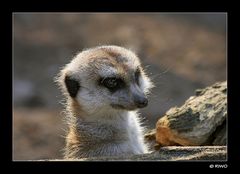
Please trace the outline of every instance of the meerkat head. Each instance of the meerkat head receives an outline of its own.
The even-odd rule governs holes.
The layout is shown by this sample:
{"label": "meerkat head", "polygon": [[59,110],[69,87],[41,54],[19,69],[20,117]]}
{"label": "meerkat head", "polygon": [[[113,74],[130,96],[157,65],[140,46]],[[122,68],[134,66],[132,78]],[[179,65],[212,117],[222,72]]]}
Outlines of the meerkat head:
{"label": "meerkat head", "polygon": [[66,97],[78,104],[85,113],[94,114],[103,112],[108,113],[114,110],[134,110],[140,108],[146,107],[148,103],[147,95],[152,85],[151,81],[146,75],[137,56],[131,51],[121,47],[115,46],[102,46],[86,50],[80,53],[68,64],[64,68],[60,73],[58,81]]}

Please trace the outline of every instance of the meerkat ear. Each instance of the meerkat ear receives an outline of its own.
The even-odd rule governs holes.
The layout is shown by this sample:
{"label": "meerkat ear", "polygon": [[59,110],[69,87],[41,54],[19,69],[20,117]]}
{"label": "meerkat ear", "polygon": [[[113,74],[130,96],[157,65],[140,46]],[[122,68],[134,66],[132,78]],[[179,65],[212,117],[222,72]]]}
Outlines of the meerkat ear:
{"label": "meerkat ear", "polygon": [[80,89],[80,82],[79,82],[76,80],[67,75],[66,75],[64,80],[66,85],[67,90],[69,94],[72,98],[75,98],[79,89]]}

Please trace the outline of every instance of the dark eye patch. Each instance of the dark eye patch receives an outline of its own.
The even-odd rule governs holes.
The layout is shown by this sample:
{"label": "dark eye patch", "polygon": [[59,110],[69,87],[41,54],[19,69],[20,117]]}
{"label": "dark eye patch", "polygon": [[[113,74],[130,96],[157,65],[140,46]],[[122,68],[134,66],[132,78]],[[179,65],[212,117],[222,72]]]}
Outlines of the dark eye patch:
{"label": "dark eye patch", "polygon": [[134,77],[135,75],[135,80],[138,85],[140,84],[139,79],[141,73],[140,68],[137,68],[136,72],[135,70],[135,74]]}
{"label": "dark eye patch", "polygon": [[100,81],[100,85],[101,85],[107,88],[107,90],[108,88],[110,92],[114,92],[121,88],[123,88],[125,85],[124,81],[120,78],[114,77],[109,77],[105,78],[101,78]]}
{"label": "dark eye patch", "polygon": [[64,79],[66,86],[67,90],[69,94],[72,98],[75,98],[79,89],[80,89],[80,82],[76,81],[78,80],[73,79],[69,76],[65,76],[65,81]]}

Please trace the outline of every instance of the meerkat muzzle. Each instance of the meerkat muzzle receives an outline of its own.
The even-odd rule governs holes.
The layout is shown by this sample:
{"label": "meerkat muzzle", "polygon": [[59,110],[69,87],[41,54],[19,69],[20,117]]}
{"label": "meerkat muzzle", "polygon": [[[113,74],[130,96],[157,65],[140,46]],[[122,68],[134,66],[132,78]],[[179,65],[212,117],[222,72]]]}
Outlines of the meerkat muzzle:
{"label": "meerkat muzzle", "polygon": [[132,95],[132,99],[134,103],[137,108],[142,108],[147,106],[148,104],[148,100],[144,93],[143,92],[138,86],[134,85],[130,87]]}
{"label": "meerkat muzzle", "polygon": [[136,97],[134,101],[137,107],[140,108],[146,107],[148,104],[148,99],[145,97],[139,96],[137,97]]}

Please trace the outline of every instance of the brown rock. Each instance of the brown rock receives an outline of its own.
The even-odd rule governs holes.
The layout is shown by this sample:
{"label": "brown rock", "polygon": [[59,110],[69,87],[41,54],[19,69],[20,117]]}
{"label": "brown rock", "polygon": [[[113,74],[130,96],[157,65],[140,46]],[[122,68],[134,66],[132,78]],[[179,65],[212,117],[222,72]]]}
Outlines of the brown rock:
{"label": "brown rock", "polygon": [[221,124],[224,125],[220,127],[218,131],[216,131],[216,133],[214,137],[213,143],[211,144],[216,145],[226,145],[226,123]]}
{"label": "brown rock", "polygon": [[[226,161],[227,157],[226,158],[227,150],[226,146],[188,146],[182,147],[176,146],[173,146],[169,147],[163,147],[159,150],[152,153],[146,154],[137,155],[133,155],[117,157],[100,157],[84,158],[73,161],[186,161],[199,160],[203,161],[205,160],[222,161]],[[65,161],[67,160],[59,159],[54,159],[50,160],[43,160],[46,161]]]}
{"label": "brown rock", "polygon": [[156,127],[156,139],[159,144],[163,146],[176,145],[226,145],[226,128],[227,106],[227,85],[226,81],[221,83],[217,83],[211,86],[201,90],[196,90],[196,96],[192,96],[186,101],[184,105],[178,108],[176,107],[172,108],[167,112],[165,116],[158,120]]}
{"label": "brown rock", "polygon": [[154,151],[159,149],[158,145],[156,141],[156,129],[151,129],[153,130],[149,130],[144,136],[145,142],[147,142],[150,151]]}

